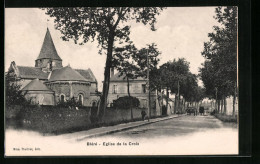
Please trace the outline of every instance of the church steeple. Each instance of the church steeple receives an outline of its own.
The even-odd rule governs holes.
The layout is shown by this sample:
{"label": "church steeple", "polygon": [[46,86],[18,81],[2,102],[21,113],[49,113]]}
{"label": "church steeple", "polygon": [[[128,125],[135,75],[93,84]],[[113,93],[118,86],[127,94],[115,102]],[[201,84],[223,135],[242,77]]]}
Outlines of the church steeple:
{"label": "church steeple", "polygon": [[52,67],[58,67],[58,68],[62,67],[62,60],[59,56],[57,52],[51,36],[49,29],[47,27],[47,29],[43,43],[41,48],[40,53],[35,62],[35,67],[46,68],[48,68],[48,63],[51,61],[55,63],[51,64],[54,66]]}
{"label": "church steeple", "polygon": [[61,59],[57,53],[56,49],[54,44],[50,33],[48,27],[47,30],[44,40],[40,53],[37,59],[50,59],[61,60]]}

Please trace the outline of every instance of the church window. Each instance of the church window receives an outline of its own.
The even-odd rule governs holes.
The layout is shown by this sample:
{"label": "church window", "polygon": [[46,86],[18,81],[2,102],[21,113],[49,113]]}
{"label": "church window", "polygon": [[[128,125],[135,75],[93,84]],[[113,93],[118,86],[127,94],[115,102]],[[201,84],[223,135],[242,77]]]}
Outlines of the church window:
{"label": "church window", "polygon": [[82,104],[83,106],[83,97],[84,99],[83,94],[79,94],[78,96],[78,100],[81,106]]}
{"label": "church window", "polygon": [[61,94],[60,97],[60,102],[63,103],[65,102],[65,98],[66,98],[64,94]]}
{"label": "church window", "polygon": [[92,107],[96,107],[96,102],[94,100],[92,103]]}

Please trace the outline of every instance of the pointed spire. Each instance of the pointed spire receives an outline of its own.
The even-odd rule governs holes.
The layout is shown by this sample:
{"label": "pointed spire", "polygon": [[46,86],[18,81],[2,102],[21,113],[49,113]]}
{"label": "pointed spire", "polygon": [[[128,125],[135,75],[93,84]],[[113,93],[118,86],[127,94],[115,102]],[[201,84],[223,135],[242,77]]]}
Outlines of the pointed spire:
{"label": "pointed spire", "polygon": [[47,26],[47,30],[43,43],[40,53],[37,59],[37,60],[40,59],[49,59],[62,60],[57,53],[56,49],[54,44],[49,30]]}

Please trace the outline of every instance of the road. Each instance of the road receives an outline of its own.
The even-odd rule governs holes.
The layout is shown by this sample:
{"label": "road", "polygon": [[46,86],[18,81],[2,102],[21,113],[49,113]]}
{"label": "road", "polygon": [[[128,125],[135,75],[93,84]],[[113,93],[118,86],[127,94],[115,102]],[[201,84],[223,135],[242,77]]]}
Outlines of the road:
{"label": "road", "polygon": [[238,131],[237,124],[231,123],[224,123],[212,116],[194,116],[186,115],[180,117],[143,126],[129,130],[123,131],[100,137],[83,141],[85,143],[92,142],[105,143],[103,142],[109,143],[124,142],[128,144],[124,149],[109,149],[109,154],[134,155],[138,154],[145,155],[215,155],[238,154]]}
{"label": "road", "polygon": [[170,137],[184,136],[199,132],[205,132],[210,131],[214,129],[218,130],[227,128],[231,130],[237,130],[236,128],[236,124],[228,123],[225,124],[220,121],[217,119],[211,116],[200,116],[186,115],[181,117],[168,120],[155,123],[144,126],[126,131],[115,133],[108,136],[115,137],[123,137],[132,138],[130,137],[139,138],[151,138],[166,137],[166,136]]}
{"label": "road", "polygon": [[[111,134],[92,138],[88,138],[78,141],[75,139],[84,137],[84,133],[79,132],[77,133],[54,136],[44,136],[36,132],[21,130],[14,130],[10,129],[6,130],[5,135],[6,155],[29,155],[27,156],[34,155],[86,155],[215,155],[238,154],[238,129],[235,124],[225,124],[212,116],[184,116],[180,116],[180,117],[154,123],[132,129]],[[14,150],[14,148],[21,149],[18,151]]]}

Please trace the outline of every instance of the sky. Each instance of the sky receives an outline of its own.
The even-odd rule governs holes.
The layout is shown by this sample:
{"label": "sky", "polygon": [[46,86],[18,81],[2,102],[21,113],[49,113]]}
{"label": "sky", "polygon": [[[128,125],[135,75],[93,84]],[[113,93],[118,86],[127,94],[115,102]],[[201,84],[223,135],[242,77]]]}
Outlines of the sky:
{"label": "sky", "polygon": [[[59,55],[63,60],[63,66],[70,64],[71,67],[77,69],[86,69],[90,68],[93,72],[97,79],[99,91],[102,91],[102,82],[104,78],[104,71],[106,55],[99,55],[98,53],[97,42],[89,42],[84,45],[78,45],[71,41],[69,42],[62,41],[60,31],[54,29],[54,24],[53,19],[46,15],[43,10],[36,8],[5,8],[5,71],[9,68],[11,62],[15,61],[16,65],[27,66],[34,66],[36,58],[38,57],[43,42],[47,27],[49,28],[53,40],[57,51]],[[156,43],[160,52],[161,52],[159,66],[172,59],[185,58],[190,64],[191,73],[198,74],[199,68],[204,61],[204,59],[201,54],[204,42],[209,40],[207,34],[213,31],[213,26],[217,25],[217,21],[212,17],[215,15],[215,7],[169,7],[162,12],[158,17],[157,15],[156,31],[151,31],[149,27],[139,23],[131,22],[131,32],[130,37],[137,48],[144,48],[147,44]],[[202,86],[202,81],[198,83]]]}

